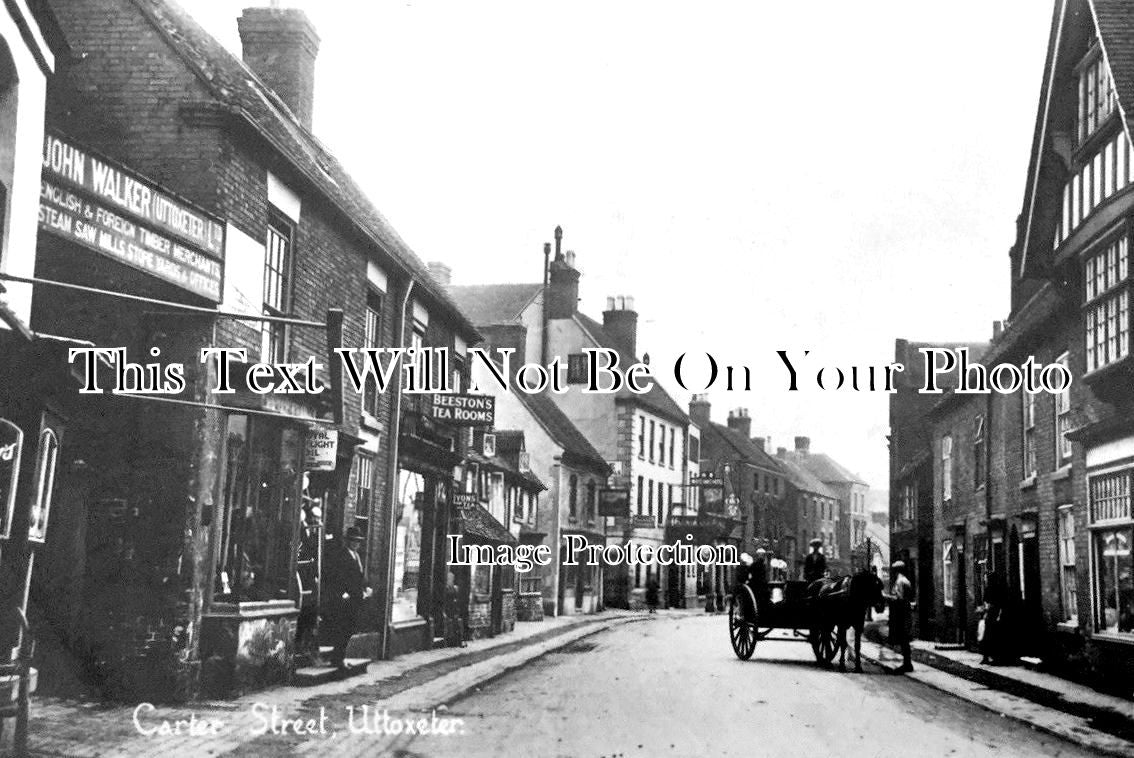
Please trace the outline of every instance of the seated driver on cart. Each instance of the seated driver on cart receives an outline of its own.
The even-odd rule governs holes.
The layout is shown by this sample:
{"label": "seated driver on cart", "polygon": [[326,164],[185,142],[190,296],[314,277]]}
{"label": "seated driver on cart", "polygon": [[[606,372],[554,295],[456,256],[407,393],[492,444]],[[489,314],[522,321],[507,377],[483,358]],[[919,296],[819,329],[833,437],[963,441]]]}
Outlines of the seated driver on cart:
{"label": "seated driver on cart", "polygon": [[762,549],[758,549],[755,558],[747,553],[741,554],[737,575],[738,590],[740,584],[747,584],[753,592],[758,610],[762,610],[771,601],[771,594],[768,586],[766,562],[766,552]]}

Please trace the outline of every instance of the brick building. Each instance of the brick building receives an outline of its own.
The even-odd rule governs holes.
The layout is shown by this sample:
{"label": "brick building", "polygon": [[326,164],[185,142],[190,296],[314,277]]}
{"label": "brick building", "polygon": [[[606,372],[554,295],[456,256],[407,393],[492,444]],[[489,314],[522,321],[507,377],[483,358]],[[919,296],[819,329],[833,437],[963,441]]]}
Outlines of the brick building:
{"label": "brick building", "polygon": [[868,522],[867,508],[866,504],[869,486],[861,477],[851,472],[826,454],[811,452],[810,439],[806,437],[796,437],[797,461],[837,495],[839,502],[839,515],[836,541],[839,554],[848,558],[861,552],[864,546]]}
{"label": "brick building", "polygon": [[[330,363],[328,349],[337,337],[333,309],[342,310],[341,343],[346,346],[442,346],[453,350],[456,376],[465,372],[461,355],[480,336],[422,264],[309,130],[318,35],[300,11],[251,8],[239,20],[245,61],[236,60],[179,8],[161,0],[83,0],[47,4],[70,51],[47,90],[47,122],[55,141],[45,152],[44,177],[97,204],[80,177],[67,176],[67,155],[99,164],[164,198],[163,217],[137,218],[131,209],[110,205],[160,255],[155,233],[164,233],[185,251],[176,258],[191,270],[174,275],[172,263],[87,243],[80,234],[41,222],[31,320],[33,329],[106,346],[124,346],[130,360],[180,361],[186,366],[184,403],[163,403],[150,397],[94,395],[79,399],[59,451],[58,498],[31,591],[39,625],[46,684],[97,686],[104,694],[168,698],[246,690],[287,679],[292,669],[301,607],[312,586],[297,568],[299,553],[358,525],[366,535],[363,557],[376,594],[368,604],[353,650],[373,657],[431,645],[443,623],[445,564],[441,552],[455,467],[462,461],[456,430],[431,421],[427,399],[402,400],[399,383],[389,392],[345,390],[340,401],[325,369],[315,378],[333,389],[320,395],[257,393],[238,381],[232,393],[213,393],[221,365],[197,360],[200,348],[220,345],[247,351],[227,367],[236,370],[261,360]],[[337,455],[317,471],[304,456],[305,442],[322,429],[337,437]],[[46,281],[100,288],[110,294],[66,290]],[[195,224],[167,229],[171,211]],[[125,301],[113,295],[141,296],[161,303]]]}
{"label": "brick building", "polygon": [[840,551],[838,536],[841,519],[840,501],[838,494],[816,477],[804,463],[805,450],[809,450],[809,439],[801,437],[796,439],[796,449],[777,448],[776,458],[785,473],[787,502],[795,505],[796,525],[795,529],[797,549],[793,561],[795,574],[801,574],[805,557],[810,550],[809,544],[812,539],[821,539],[829,571],[834,575],[851,573],[849,555]]}

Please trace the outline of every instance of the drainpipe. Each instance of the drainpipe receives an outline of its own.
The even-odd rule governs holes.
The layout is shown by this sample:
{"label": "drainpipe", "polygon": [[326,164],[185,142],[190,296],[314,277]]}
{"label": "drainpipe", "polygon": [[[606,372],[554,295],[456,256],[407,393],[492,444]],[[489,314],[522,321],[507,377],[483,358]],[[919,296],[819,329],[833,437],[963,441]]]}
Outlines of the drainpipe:
{"label": "drainpipe", "polygon": [[[402,401],[402,372],[399,368],[394,377],[394,389],[389,436],[391,451],[389,458],[387,480],[389,511],[389,530],[387,560],[386,591],[385,610],[381,644],[381,659],[388,660],[394,585],[394,569],[393,558],[396,554],[396,524],[400,443],[400,425]],[[395,333],[399,335],[397,342],[399,347],[406,348],[405,339],[407,316],[406,311],[414,285],[414,280],[409,278],[401,306],[398,312]]]}

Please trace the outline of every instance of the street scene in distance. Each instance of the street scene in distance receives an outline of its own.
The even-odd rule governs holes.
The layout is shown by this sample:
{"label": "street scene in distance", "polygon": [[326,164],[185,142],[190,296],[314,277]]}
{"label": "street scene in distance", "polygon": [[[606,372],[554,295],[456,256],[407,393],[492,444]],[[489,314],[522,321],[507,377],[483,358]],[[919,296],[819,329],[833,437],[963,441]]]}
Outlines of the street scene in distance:
{"label": "street scene in distance", "polygon": [[1120,0],[1047,0],[918,8],[888,0],[798,8],[724,2],[696,10],[659,7],[213,0],[29,0],[0,10],[0,651],[0,756],[368,755],[413,756],[990,755],[1134,755],[1134,411],[1129,249],[1134,217],[1134,6]]}

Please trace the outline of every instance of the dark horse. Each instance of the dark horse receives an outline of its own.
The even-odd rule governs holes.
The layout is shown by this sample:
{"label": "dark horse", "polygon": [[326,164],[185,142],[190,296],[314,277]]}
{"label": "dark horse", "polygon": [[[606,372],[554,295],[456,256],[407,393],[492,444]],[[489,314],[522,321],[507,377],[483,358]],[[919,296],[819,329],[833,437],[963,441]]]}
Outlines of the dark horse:
{"label": "dark horse", "polygon": [[855,672],[862,673],[860,645],[867,609],[873,606],[878,613],[884,609],[883,586],[881,580],[865,568],[852,576],[821,580],[812,585],[811,591],[815,594],[818,614],[825,624],[838,627],[837,642],[840,655],[839,671],[846,671],[845,658],[848,646],[847,631],[853,627],[855,634]]}

